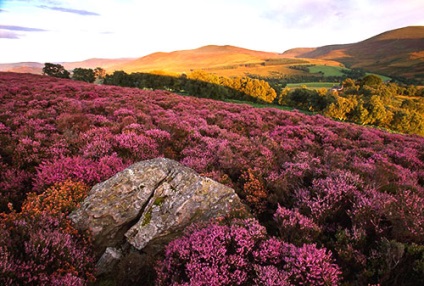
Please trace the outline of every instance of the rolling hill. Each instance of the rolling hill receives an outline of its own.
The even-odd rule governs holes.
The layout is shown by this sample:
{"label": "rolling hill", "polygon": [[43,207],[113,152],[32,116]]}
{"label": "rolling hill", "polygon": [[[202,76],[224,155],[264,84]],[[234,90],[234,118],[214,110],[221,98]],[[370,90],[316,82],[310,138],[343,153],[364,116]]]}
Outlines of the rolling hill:
{"label": "rolling hill", "polygon": [[402,76],[408,78],[414,78],[420,80],[424,80],[424,26],[412,26],[389,31],[363,41],[357,43],[340,45],[332,45],[320,47],[313,49],[293,49],[285,52],[285,55],[296,58],[320,59],[337,61],[350,68],[362,68],[366,70],[390,76]]}
{"label": "rolling hill", "polygon": [[[109,73],[118,70],[122,70],[128,73],[137,72],[149,72],[162,71],[168,73],[182,73],[200,69],[223,76],[242,76],[248,74],[268,76],[275,74],[296,75],[304,75],[308,72],[288,68],[294,65],[307,64],[311,65],[344,66],[351,68],[362,68],[368,71],[392,77],[398,77],[413,78],[424,83],[424,26],[412,26],[389,31],[357,43],[332,45],[314,48],[296,48],[280,53],[256,51],[228,45],[222,46],[210,45],[194,49],[169,52],[158,52],[134,59],[91,59],[79,62],[60,63],[67,69],[71,70],[77,67],[88,68],[102,67]],[[15,64],[0,64],[0,71],[40,73],[43,65],[39,63],[19,63]]]}
{"label": "rolling hill", "polygon": [[[103,59],[93,58],[95,59],[90,59],[82,61],[76,62],[64,62],[58,63],[64,66],[68,70],[72,70],[76,68],[92,68],[101,67],[105,69],[109,69],[112,66],[124,63],[125,62],[134,60],[130,58],[116,59]],[[42,70],[44,66],[44,63],[32,62],[23,62],[19,63],[0,64],[0,72],[12,72],[23,73],[42,74]]]}
{"label": "rolling hill", "polygon": [[8,72],[25,73],[40,74],[42,73],[42,69],[45,65],[40,63],[34,62],[20,62],[20,63],[0,64],[0,72]]}
{"label": "rolling hill", "polygon": [[338,63],[332,61],[317,59],[305,60],[288,57],[280,53],[257,51],[242,48],[228,45],[223,46],[209,45],[197,49],[176,51],[168,53],[161,52],[155,53],[111,67],[108,71],[115,70],[123,70],[127,72],[140,72],[163,71],[171,73],[182,73],[200,69],[227,76],[244,75],[248,73],[267,75],[271,71],[290,74],[297,72],[287,67],[294,64],[308,63],[311,61],[318,61],[337,65]]}

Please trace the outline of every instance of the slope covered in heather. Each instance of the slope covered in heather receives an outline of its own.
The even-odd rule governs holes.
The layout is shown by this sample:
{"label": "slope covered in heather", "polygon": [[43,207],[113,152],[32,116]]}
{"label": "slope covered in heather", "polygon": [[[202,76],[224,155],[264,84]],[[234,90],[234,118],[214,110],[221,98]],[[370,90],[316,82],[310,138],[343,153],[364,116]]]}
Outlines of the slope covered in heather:
{"label": "slope covered in heather", "polygon": [[[50,209],[37,220],[18,216],[24,201],[22,212],[27,211],[37,195],[64,192],[66,186],[91,186],[110,177],[133,162],[158,157],[174,159],[202,174],[234,188],[244,202],[250,206],[253,214],[278,241],[302,247],[305,243],[324,250],[326,261],[334,261],[342,271],[342,280],[349,283],[368,284],[403,284],[424,283],[423,268],[424,242],[424,137],[393,134],[351,124],[336,122],[319,115],[312,116],[269,108],[258,109],[253,107],[177,95],[170,92],[96,85],[30,74],[0,73],[0,210],[6,213],[1,216],[2,236],[16,239],[0,239],[0,245],[8,260],[0,263],[0,281],[20,283],[73,279],[88,280],[87,274],[71,272],[80,261],[53,251],[48,266],[40,267],[40,257],[37,236],[47,232],[53,238],[60,224],[47,217],[55,215]],[[63,226],[62,240],[55,240],[51,247],[66,243],[70,253],[88,253],[76,242],[69,242],[75,234]],[[86,259],[84,263],[88,270],[91,259]],[[16,277],[14,269],[18,269],[22,275]],[[25,250],[17,246],[27,244]],[[294,281],[300,277],[293,274]],[[15,211],[11,212],[11,203]]]}

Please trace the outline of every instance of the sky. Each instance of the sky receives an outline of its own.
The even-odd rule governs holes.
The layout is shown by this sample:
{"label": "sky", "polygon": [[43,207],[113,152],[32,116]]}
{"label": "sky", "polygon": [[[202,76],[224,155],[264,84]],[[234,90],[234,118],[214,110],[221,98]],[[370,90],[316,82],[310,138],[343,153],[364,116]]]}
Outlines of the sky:
{"label": "sky", "polygon": [[424,26],[424,0],[230,0],[0,0],[0,63],[31,62],[67,62],[80,61],[92,58],[137,58],[156,52],[166,52],[199,48],[206,45],[231,45],[249,49],[280,53],[292,48],[301,47],[316,47],[333,44],[342,44],[358,42],[389,30],[416,25]]}

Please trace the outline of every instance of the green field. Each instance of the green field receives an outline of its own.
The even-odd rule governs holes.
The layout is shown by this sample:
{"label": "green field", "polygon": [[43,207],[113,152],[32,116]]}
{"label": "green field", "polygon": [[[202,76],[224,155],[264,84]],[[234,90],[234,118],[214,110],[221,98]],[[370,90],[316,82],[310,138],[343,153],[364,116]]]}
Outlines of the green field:
{"label": "green field", "polygon": [[309,67],[309,72],[312,73],[324,73],[322,74],[326,77],[331,76],[343,76],[342,70],[346,69],[346,68],[335,66],[318,65],[314,65],[316,66]]}
{"label": "green field", "polygon": [[[309,67],[309,72],[312,73],[322,73],[324,77],[335,76],[344,76],[342,70],[350,70],[344,67],[336,66],[316,65],[314,66]],[[380,77],[383,81],[387,81],[391,80],[391,78],[386,76],[373,73],[368,73],[367,71],[366,75],[368,75],[372,74]]]}
{"label": "green field", "polygon": [[288,83],[286,87],[293,89],[305,87],[309,89],[315,89],[328,88],[326,89],[333,87],[333,86],[338,84],[339,83],[329,82],[309,82],[305,83]]}
{"label": "green field", "polygon": [[373,73],[368,73],[367,71],[366,75],[375,75],[379,77],[384,81],[390,81],[391,79],[391,78],[386,76]]}

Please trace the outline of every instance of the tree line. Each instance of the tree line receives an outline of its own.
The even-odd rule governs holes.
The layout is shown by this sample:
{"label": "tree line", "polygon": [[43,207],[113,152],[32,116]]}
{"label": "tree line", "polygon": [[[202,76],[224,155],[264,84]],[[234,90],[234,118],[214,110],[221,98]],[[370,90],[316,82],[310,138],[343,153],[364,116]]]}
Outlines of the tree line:
{"label": "tree line", "polygon": [[304,88],[289,89],[285,87],[287,78],[255,78],[251,75],[246,77],[223,77],[203,71],[194,71],[188,74],[170,75],[159,73],[133,73],[129,74],[123,71],[116,71],[112,74],[108,74],[101,68],[91,69],[77,68],[73,70],[72,76],[60,65],[46,63],[43,69],[43,74],[63,78],[70,78],[81,81],[90,82],[101,80],[104,84],[145,89],[160,89],[198,97],[209,98],[221,100],[229,99],[265,103],[272,103],[307,111],[319,113],[337,120],[353,122],[362,125],[371,125],[403,133],[424,135],[424,89],[420,89],[416,86],[383,81],[380,77],[373,75],[365,75],[365,71],[357,69],[346,72],[346,76],[350,75],[355,78],[345,78],[337,89],[325,89],[315,90]]}
{"label": "tree line", "polygon": [[44,76],[46,75],[59,78],[70,79],[92,83],[96,81],[96,79],[100,80],[104,78],[107,72],[102,68],[98,67],[94,69],[88,68],[75,68],[72,73],[65,69],[63,65],[50,63],[46,63],[42,70]]}
{"label": "tree line", "polygon": [[129,74],[123,71],[115,71],[114,73],[105,77],[104,84],[131,87],[135,87],[145,89],[163,89],[184,94],[187,94],[199,97],[217,99],[228,99],[243,100],[264,103],[272,103],[277,96],[276,91],[271,87],[269,83],[264,80],[254,79],[247,77],[235,77],[231,78],[219,76],[202,71],[194,71],[189,74],[182,74],[178,76],[165,75],[161,74],[143,73],[138,72]]}

